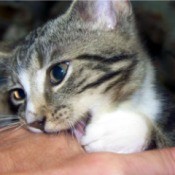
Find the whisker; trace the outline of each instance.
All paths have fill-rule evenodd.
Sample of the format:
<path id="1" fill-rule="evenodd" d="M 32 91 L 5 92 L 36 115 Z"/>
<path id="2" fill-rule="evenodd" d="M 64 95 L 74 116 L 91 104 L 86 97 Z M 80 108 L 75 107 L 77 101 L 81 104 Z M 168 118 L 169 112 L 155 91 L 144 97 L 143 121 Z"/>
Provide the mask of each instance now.
<path id="1" fill-rule="evenodd" d="M 10 78 L 0 78 L 0 82 L 5 82 Z"/>
<path id="2" fill-rule="evenodd" d="M 12 126 L 18 124 L 20 124 L 20 122 L 14 122 L 4 125 L 4 127 L 8 126 Z"/>
<path id="3" fill-rule="evenodd" d="M 0 129 L 0 133 L 4 132 L 5 131 L 9 130 L 13 128 L 17 128 L 15 127 L 19 126 L 19 123 L 14 123 L 16 124 L 11 125 L 13 124 L 9 125 L 7 125 L 1 128 Z"/>
<path id="4" fill-rule="evenodd" d="M 19 120 L 19 117 L 17 117 L 11 116 L 13 117 L 7 116 L 9 117 L 0 117 L 0 121 L 13 120 Z"/>
<path id="5" fill-rule="evenodd" d="M 2 125 L 4 123 L 12 123 L 18 121 L 19 121 L 20 117 L 19 119 L 19 116 L 15 115 L 6 115 L 2 114 L 4 115 L 0 114 L 0 125 Z"/>
<path id="6" fill-rule="evenodd" d="M 0 117 L 8 117 L 6 116 L 15 117 L 20 117 L 18 115 L 8 114 L 0 114 Z"/>
<path id="7" fill-rule="evenodd" d="M 0 128 L 13 125 L 15 124 L 19 124 L 20 122 L 19 118 L 8 117 L 6 118 L 0 118 Z"/>
<path id="8" fill-rule="evenodd" d="M 73 136 L 73 132 L 72 129 L 73 129 L 72 125 L 70 121 L 68 121 L 68 124 L 70 129 L 69 130 L 71 134 L 71 136 Z"/>
<path id="9" fill-rule="evenodd" d="M 14 132 L 18 130 L 25 125 L 25 123 L 21 123 L 21 125 L 20 125 L 12 131 L 14 131 Z"/>
<path id="10" fill-rule="evenodd" d="M 12 125 L 22 123 L 19 121 L 14 121 L 9 123 L 5 122 L 7 123 L 3 122 L 5 123 L 0 123 L 0 128 L 3 127 Z"/>
<path id="11" fill-rule="evenodd" d="M 17 115 L 4 115 L 0 114 L 0 123 L 8 121 L 16 121 L 20 119 L 21 118 Z"/>
<path id="12" fill-rule="evenodd" d="M 69 132 L 72 138 L 73 138 L 77 139 L 75 133 L 74 134 L 75 127 L 73 123 L 71 122 L 73 121 L 68 121 L 69 127 L 70 127 Z"/>

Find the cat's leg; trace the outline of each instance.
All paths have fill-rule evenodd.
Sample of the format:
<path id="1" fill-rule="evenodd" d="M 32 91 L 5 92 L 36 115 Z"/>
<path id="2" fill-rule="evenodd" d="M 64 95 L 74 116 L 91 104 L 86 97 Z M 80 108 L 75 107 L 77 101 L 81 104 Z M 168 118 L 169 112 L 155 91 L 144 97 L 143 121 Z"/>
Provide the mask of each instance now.
<path id="1" fill-rule="evenodd" d="M 102 116 L 97 120 L 92 120 L 92 122 L 88 125 L 86 129 L 86 133 L 81 142 L 87 152 L 97 152 L 104 151 L 120 153 L 128 153 L 139 152 L 145 150 L 148 146 L 151 140 L 151 135 L 153 131 L 153 124 L 148 117 L 139 113 L 134 112 L 130 111 L 118 110 L 118 111 L 106 114 Z"/>

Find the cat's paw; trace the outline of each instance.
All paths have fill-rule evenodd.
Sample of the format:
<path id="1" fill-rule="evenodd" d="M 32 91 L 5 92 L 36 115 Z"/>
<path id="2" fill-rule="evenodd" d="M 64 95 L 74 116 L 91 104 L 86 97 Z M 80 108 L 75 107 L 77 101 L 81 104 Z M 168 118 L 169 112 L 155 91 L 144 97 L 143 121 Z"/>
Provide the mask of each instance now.
<path id="1" fill-rule="evenodd" d="M 97 152 L 104 151 L 120 153 L 130 153 L 143 151 L 147 146 L 151 136 L 152 129 L 152 125 L 150 121 L 144 116 L 130 112 L 131 113 L 121 112 L 116 114 L 114 113 L 110 114 L 107 116 L 105 116 L 99 120 L 88 125 L 85 136 L 82 138 L 81 143 L 87 152 Z"/>

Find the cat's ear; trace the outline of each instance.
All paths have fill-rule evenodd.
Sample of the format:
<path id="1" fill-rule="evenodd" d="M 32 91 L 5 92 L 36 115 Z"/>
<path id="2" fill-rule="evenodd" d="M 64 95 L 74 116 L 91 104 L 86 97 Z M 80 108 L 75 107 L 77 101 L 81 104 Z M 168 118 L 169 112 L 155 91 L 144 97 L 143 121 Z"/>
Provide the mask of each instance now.
<path id="1" fill-rule="evenodd" d="M 7 87 L 9 80 L 10 71 L 8 71 L 9 57 L 9 53 L 2 51 L 0 51 L 0 117 L 1 119 L 4 114 L 5 115 L 14 114 L 14 113 L 11 109 L 9 103 L 9 95 L 7 89 Z M 3 124 L 3 120 L 2 118 L 0 122 L 0 126 L 3 126 L 4 122 Z"/>
<path id="2" fill-rule="evenodd" d="M 0 44 L 0 116 L 1 114 L 0 119 L 3 115 L 2 114 L 6 115 L 13 114 L 15 113 L 11 110 L 9 103 L 9 95 L 7 89 L 7 87 L 9 79 L 10 71 L 9 71 L 10 57 L 12 56 L 12 52 L 11 48 L 1 43 Z M 0 122 L 0 125 L 3 124 L 3 118 Z"/>
<path id="3" fill-rule="evenodd" d="M 7 56 L 8 58 L 9 53 L 1 51 L 0 52 L 0 62 L 3 58 L 4 60 Z"/>
<path id="4" fill-rule="evenodd" d="M 6 83 L 9 73 L 9 68 L 10 58 L 12 54 L 11 50 L 9 50 L 11 49 L 1 44 L 0 47 L 0 88 Z"/>
<path id="5" fill-rule="evenodd" d="M 12 43 L 5 43 L 1 42 L 0 45 L 0 61 L 5 59 L 5 58 L 10 56 L 12 53 L 13 47 Z"/>
<path id="6" fill-rule="evenodd" d="M 8 69 L 10 64 L 10 58 L 11 54 L 9 53 L 4 52 L 0 52 L 0 78 L 2 78 L 2 75 L 6 72 L 7 72 Z"/>
<path id="7" fill-rule="evenodd" d="M 88 0 L 90 1 L 75 1 L 72 6 L 71 9 L 72 13 L 77 16 L 82 20 L 92 25 L 92 27 L 97 28 L 99 28 L 107 30 L 112 30 L 114 29 L 123 22 L 127 20 L 129 18 L 128 17 L 132 16 L 132 8 L 130 2 L 127 0 L 92 0 L 94 1 Z"/>
<path id="8" fill-rule="evenodd" d="M 8 67 L 9 62 L 9 58 L 7 54 L 1 53 L 0 54 L 0 88 L 6 81 L 7 75 L 9 74 Z"/>

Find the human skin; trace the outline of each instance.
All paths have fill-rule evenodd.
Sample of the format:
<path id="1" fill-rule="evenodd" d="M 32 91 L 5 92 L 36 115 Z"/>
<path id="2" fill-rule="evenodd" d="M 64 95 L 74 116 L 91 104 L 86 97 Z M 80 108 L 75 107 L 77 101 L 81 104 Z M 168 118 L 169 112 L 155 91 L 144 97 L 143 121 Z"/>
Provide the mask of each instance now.
<path id="1" fill-rule="evenodd" d="M 84 151 L 74 138 L 68 135 L 62 134 L 57 135 L 35 134 L 29 132 L 23 129 L 17 130 L 11 130 L 0 134 L 0 174 L 7 175 L 70 175 L 74 174 L 79 175 L 137 175 L 175 175 L 175 148 L 163 149 L 165 150 L 148 151 L 141 153 L 124 155 L 120 154 L 106 153 L 93 153 L 89 154 L 84 152 Z"/>

